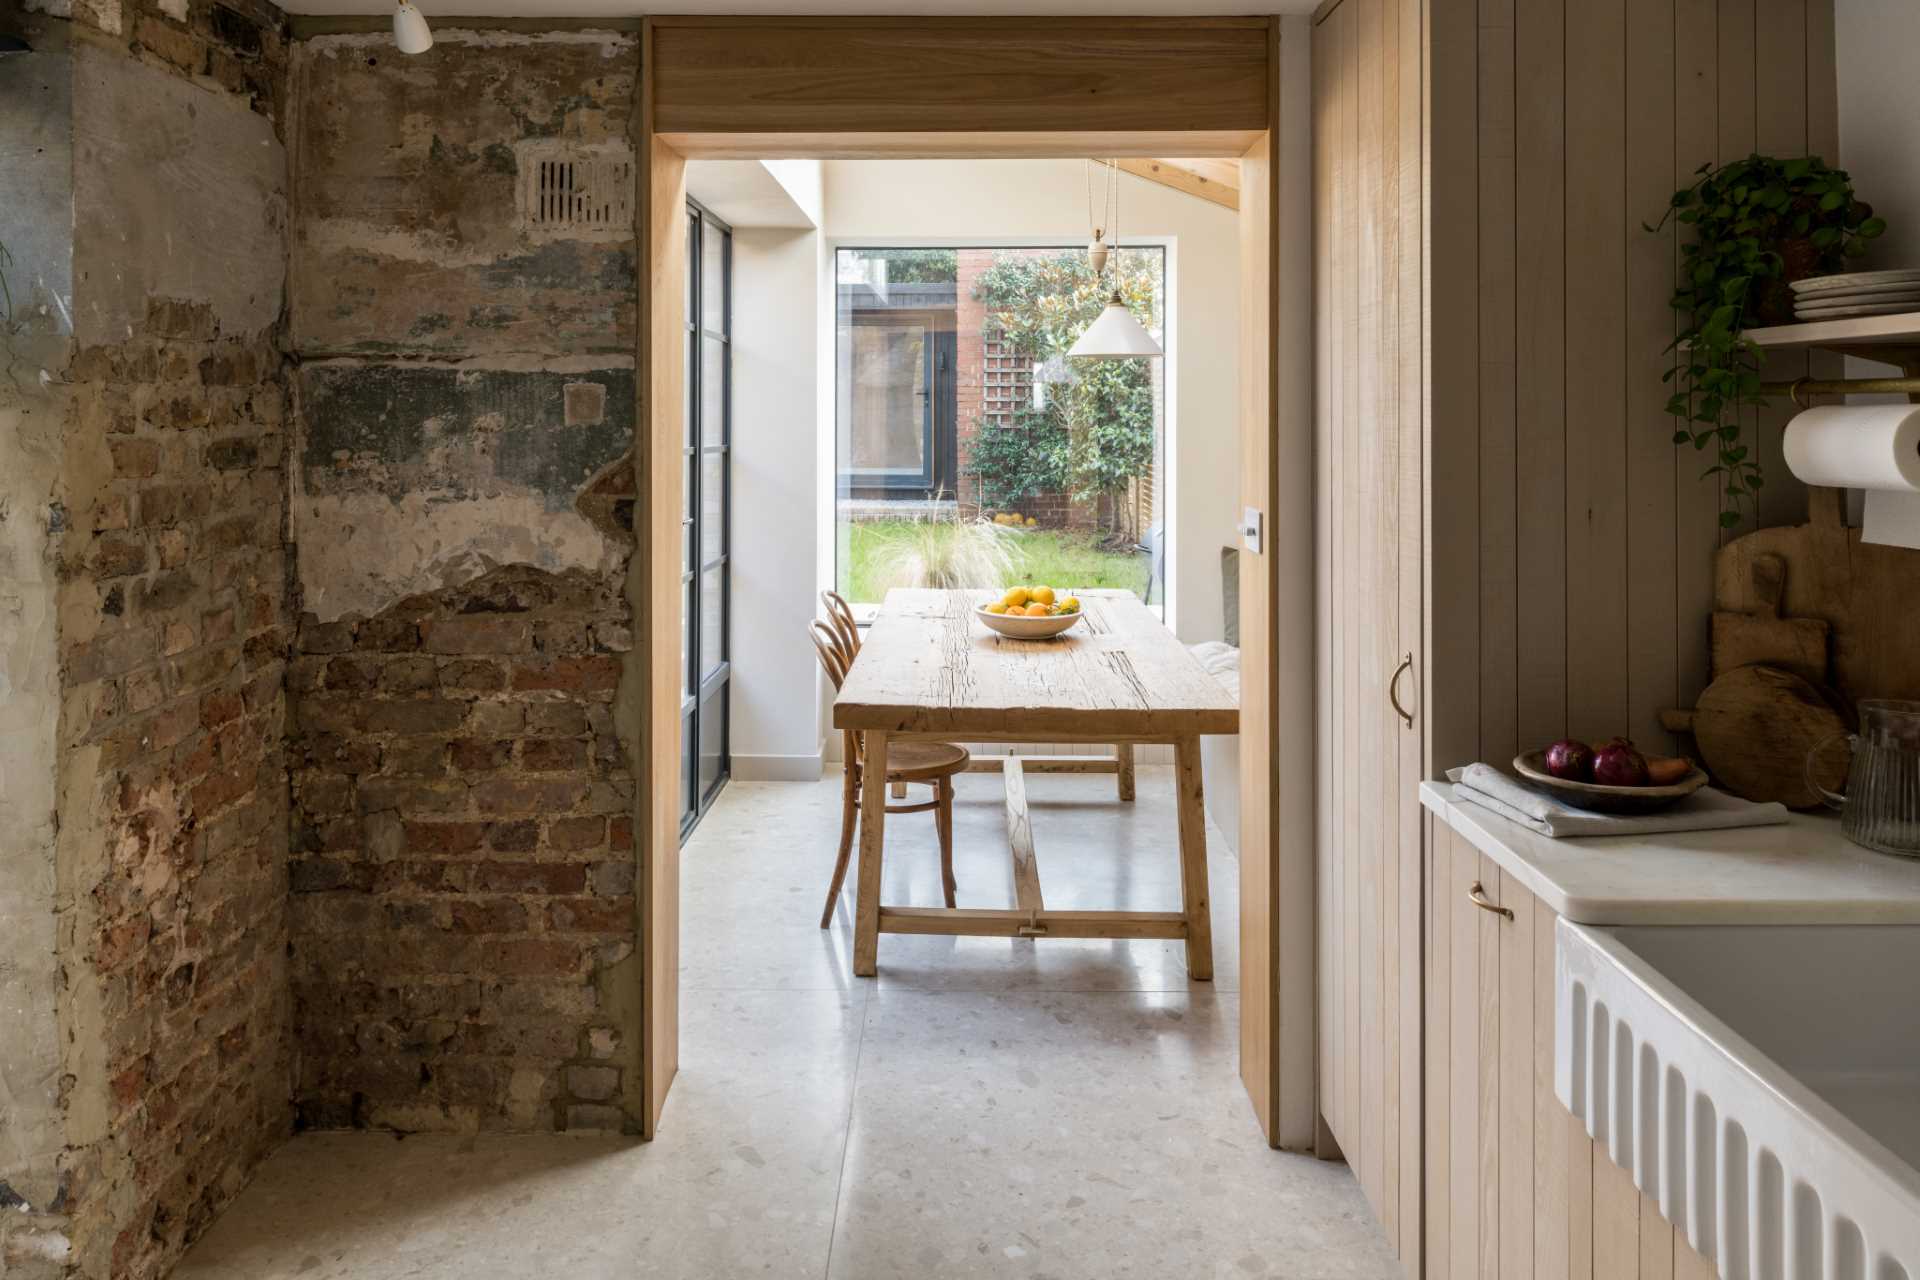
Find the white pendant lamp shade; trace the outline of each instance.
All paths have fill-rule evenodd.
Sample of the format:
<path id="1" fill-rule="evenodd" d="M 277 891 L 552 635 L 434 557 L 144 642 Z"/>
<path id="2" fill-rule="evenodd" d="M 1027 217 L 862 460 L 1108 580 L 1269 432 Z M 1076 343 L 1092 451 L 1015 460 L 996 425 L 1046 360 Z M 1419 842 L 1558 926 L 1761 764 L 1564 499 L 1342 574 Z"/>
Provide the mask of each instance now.
<path id="1" fill-rule="evenodd" d="M 1130 312 L 1116 290 L 1099 316 L 1080 337 L 1068 353 L 1070 357 L 1100 359 L 1156 358 L 1164 355 L 1160 346 Z"/>
<path id="2" fill-rule="evenodd" d="M 410 0 L 399 0 L 393 19 L 394 38 L 396 46 L 402 54 L 413 55 L 424 53 L 433 46 L 433 36 L 424 17 Z"/>

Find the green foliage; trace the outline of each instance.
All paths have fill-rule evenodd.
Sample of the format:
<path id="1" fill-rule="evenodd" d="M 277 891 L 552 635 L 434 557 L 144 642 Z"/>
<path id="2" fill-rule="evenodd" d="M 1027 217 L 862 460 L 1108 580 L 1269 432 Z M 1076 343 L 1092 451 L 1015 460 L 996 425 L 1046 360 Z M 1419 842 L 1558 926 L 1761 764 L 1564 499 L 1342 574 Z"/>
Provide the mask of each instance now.
<path id="1" fill-rule="evenodd" d="M 963 521 L 956 516 L 851 525 L 851 532 L 861 535 L 860 569 L 863 587 L 881 599 L 891 587 L 935 588 L 944 590 L 997 588 L 1011 581 L 1015 562 L 1012 532 L 985 520 Z"/>
<path id="2" fill-rule="evenodd" d="M 1741 440 L 1741 410 L 1760 397 L 1760 351 L 1743 331 L 1758 324 L 1791 320 L 1790 280 L 1838 271 L 1886 226 L 1855 198 L 1847 172 L 1830 168 L 1815 156 L 1782 161 L 1757 154 L 1717 167 L 1702 165 L 1694 185 L 1675 192 L 1656 230 L 1671 220 L 1694 228 L 1695 237 L 1684 245 L 1671 305 L 1683 316 L 1682 330 L 1672 347 L 1677 355 L 1664 380 L 1679 382 L 1668 403 L 1668 412 L 1679 419 L 1672 441 L 1716 450 L 1716 461 L 1701 477 L 1720 475 L 1724 496 L 1721 524 L 1730 528 L 1741 523 L 1740 503 L 1755 511 L 1764 480 L 1755 451 Z"/>
<path id="3" fill-rule="evenodd" d="M 1069 490 L 1069 435 L 1062 402 L 1055 397 L 1042 409 L 1019 412 L 1011 425 L 1003 427 L 983 426 L 975 433 L 970 447 L 968 469 L 980 484 L 979 502 L 988 510 L 1010 508 L 1027 498 Z"/>
<path id="4" fill-rule="evenodd" d="M 975 283 L 974 296 L 989 308 L 989 318 L 1015 350 L 1037 361 L 1066 353 L 1105 307 L 1116 281 L 1129 310 L 1151 331 L 1159 328 L 1160 255 L 1156 252 L 1121 249 L 1111 256 L 1104 279 L 1095 276 L 1083 250 L 1073 250 L 1045 257 L 1003 253 Z M 1144 371 L 1144 362 L 1125 362 Z"/>
<path id="5" fill-rule="evenodd" d="M 1106 549 L 1088 535 L 1058 530 L 1004 529 L 999 540 L 1011 558 L 1010 566 L 984 585 L 1003 588 L 1015 584 L 1047 584 L 1059 589 L 1116 588 L 1145 594 L 1149 564 L 1143 555 Z M 855 522 L 843 527 L 847 541 L 840 565 L 839 590 L 855 603 L 879 603 L 890 586 L 910 584 L 897 548 L 939 537 L 971 539 L 973 532 L 959 533 L 954 521 L 889 521 Z M 943 554 L 927 556 L 930 561 L 944 558 Z"/>
<path id="6" fill-rule="evenodd" d="M 1069 384 L 1053 386 L 1043 408 L 1019 414 L 1009 428 L 984 428 L 975 435 L 968 465 L 982 483 L 982 503 L 989 507 L 1006 506 L 1039 493 L 1067 492 L 1080 501 L 1117 492 L 1151 467 L 1155 427 L 1151 371 L 1146 360 L 1074 360 Z M 988 319 L 1013 349 L 1038 363 L 1065 354 L 1103 310 L 1116 284 L 1130 309 L 1150 330 L 1159 327 L 1160 262 L 1158 253 L 1122 250 L 1111 257 L 1105 277 L 1096 277 L 1082 252 L 1071 251 L 1045 257 L 1004 254 L 977 280 L 973 295 L 988 307 Z"/>
<path id="7" fill-rule="evenodd" d="M 952 249 L 893 249 L 874 252 L 873 256 L 882 258 L 887 263 L 887 278 L 889 283 L 954 283 L 957 279 L 957 251 Z"/>

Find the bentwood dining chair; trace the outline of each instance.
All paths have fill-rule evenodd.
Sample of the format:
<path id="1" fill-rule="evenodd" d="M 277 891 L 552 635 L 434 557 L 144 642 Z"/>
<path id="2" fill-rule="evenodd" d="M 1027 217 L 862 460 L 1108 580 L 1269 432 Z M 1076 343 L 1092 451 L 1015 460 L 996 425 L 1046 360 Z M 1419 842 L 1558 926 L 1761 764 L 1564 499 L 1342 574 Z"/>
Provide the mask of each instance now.
<path id="1" fill-rule="evenodd" d="M 889 744 L 886 775 L 879 784 L 927 784 L 934 790 L 931 801 L 886 805 L 887 814 L 933 811 L 939 840 L 945 906 L 955 907 L 956 881 L 953 871 L 953 776 L 967 769 L 971 757 L 964 747 L 947 743 L 908 740 Z M 858 822 L 864 778 L 864 750 L 860 733 L 843 731 L 844 772 L 842 829 L 830 886 L 820 922 L 823 929 L 828 927 L 845 879 Z M 839 624 L 815 620 L 809 623 L 809 635 L 822 665 L 837 691 L 843 684 L 859 649 L 849 610 L 845 616 L 845 640 Z M 843 611 L 846 603 L 833 595 Z M 830 619 L 835 613 L 829 604 Z"/>

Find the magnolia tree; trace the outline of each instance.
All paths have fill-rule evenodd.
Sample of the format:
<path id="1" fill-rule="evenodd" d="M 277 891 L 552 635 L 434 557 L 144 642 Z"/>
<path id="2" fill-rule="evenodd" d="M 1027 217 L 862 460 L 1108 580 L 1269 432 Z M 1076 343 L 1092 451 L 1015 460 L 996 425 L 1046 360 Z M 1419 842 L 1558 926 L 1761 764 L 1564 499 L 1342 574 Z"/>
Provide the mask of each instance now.
<path id="1" fill-rule="evenodd" d="M 1137 540 L 1140 533 L 1124 494 L 1128 482 L 1147 473 L 1153 462 L 1155 433 L 1154 395 L 1149 360 L 1066 359 L 1073 344 L 1101 313 L 1116 285 L 1135 316 L 1151 330 L 1160 325 L 1160 263 L 1157 251 L 1121 250 L 1113 255 L 1103 276 L 1095 276 L 1083 252 L 1071 251 L 1044 257 L 1003 254 L 976 282 L 973 293 L 988 308 L 988 324 L 1000 331 L 1006 343 L 1037 366 L 1049 361 L 1063 368 L 1065 381 L 1049 384 L 1036 407 L 1019 412 L 1010 428 L 978 431 L 971 446 L 968 469 L 980 480 L 982 505 L 1001 508 L 1040 494 L 1064 492 L 1081 501 L 1101 499 L 1112 532 Z"/>

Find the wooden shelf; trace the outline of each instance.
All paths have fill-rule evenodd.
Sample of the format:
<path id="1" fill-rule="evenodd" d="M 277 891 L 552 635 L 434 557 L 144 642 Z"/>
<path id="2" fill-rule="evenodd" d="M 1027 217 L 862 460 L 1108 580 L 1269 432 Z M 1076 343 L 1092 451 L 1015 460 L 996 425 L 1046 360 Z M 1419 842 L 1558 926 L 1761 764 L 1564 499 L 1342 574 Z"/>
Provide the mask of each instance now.
<path id="1" fill-rule="evenodd" d="M 1813 347 L 1848 348 L 1871 346 L 1920 347 L 1920 311 L 1889 315 L 1820 321 L 1747 329 L 1743 335 L 1760 347 L 1770 349 L 1800 349 Z"/>

